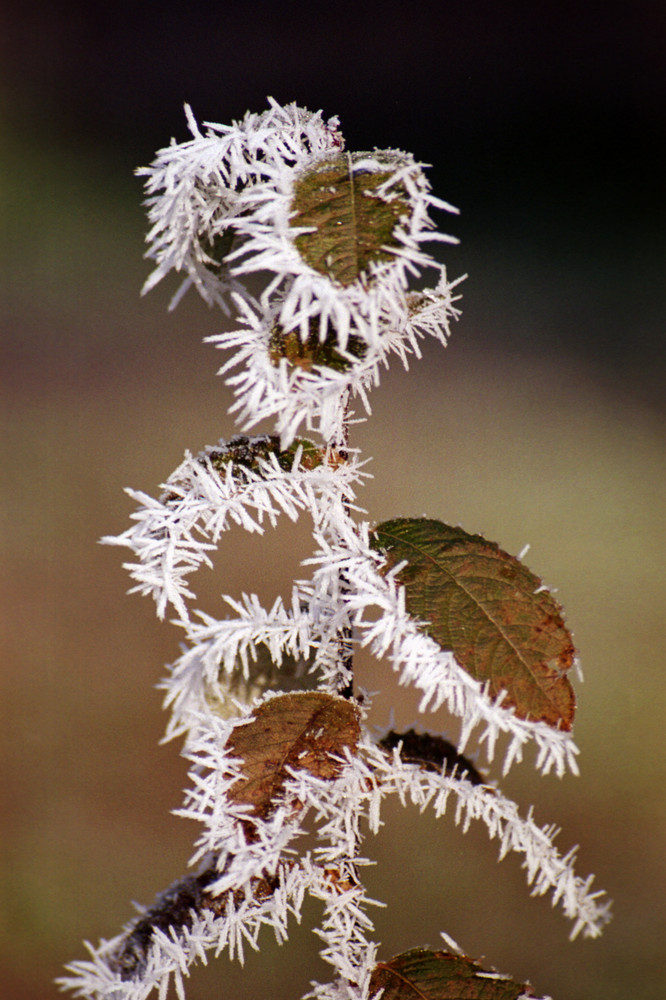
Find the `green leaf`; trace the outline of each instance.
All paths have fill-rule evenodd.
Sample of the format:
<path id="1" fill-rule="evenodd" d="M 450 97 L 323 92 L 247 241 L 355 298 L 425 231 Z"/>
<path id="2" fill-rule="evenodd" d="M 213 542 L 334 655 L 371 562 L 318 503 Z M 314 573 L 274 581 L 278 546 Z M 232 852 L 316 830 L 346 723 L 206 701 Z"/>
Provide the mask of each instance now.
<path id="1" fill-rule="evenodd" d="M 315 270 L 346 286 L 355 283 L 373 261 L 378 262 L 393 260 L 393 255 L 384 248 L 399 245 L 393 234 L 400 217 L 411 211 L 404 189 L 394 186 L 391 199 L 377 195 L 377 189 L 392 177 L 396 166 L 395 157 L 388 153 L 375 153 L 372 158 L 386 165 L 386 170 L 374 171 L 355 167 L 354 157 L 367 161 L 368 154 L 341 155 L 318 165 L 302 174 L 296 183 L 292 202 L 290 223 L 292 227 L 313 227 L 313 231 L 296 237 L 295 243 L 304 261 Z"/>
<path id="2" fill-rule="evenodd" d="M 316 366 L 323 366 L 339 372 L 345 372 L 352 366 L 354 358 L 364 358 L 368 347 L 359 337 L 352 335 L 348 338 L 345 353 L 341 353 L 334 330 L 330 330 L 323 341 L 320 336 L 319 323 L 311 320 L 309 324 L 309 334 L 305 340 L 301 339 L 300 330 L 293 330 L 285 333 L 280 325 L 276 323 L 272 329 L 269 344 L 269 357 L 274 366 L 278 366 L 284 357 L 289 364 L 309 372 Z"/>
<path id="3" fill-rule="evenodd" d="M 407 610 L 443 650 L 452 651 L 458 663 L 474 678 L 489 685 L 490 696 L 497 698 L 504 689 L 507 693 L 503 704 L 513 706 L 518 716 L 570 731 L 575 711 L 575 695 L 566 674 L 574 662 L 575 652 L 570 632 L 566 629 L 561 608 L 535 575 L 514 558 L 481 536 L 430 519 L 398 519 L 380 524 L 374 531 L 373 545 L 387 554 L 386 571 L 406 559 L 396 578 L 404 586 Z"/>
<path id="4" fill-rule="evenodd" d="M 483 968 L 469 957 L 439 951 L 435 952 L 423 949 L 414 949 L 394 957 L 388 962 L 379 962 L 372 973 L 369 990 L 370 997 L 383 988 L 382 1000 L 517 1000 L 520 996 L 534 996 L 529 984 L 520 984 Z"/>
<path id="5" fill-rule="evenodd" d="M 356 750 L 360 733 L 358 711 L 350 701 L 324 692 L 305 692 L 282 695 L 270 699 L 255 709 L 253 721 L 236 725 L 226 744 L 232 756 L 243 759 L 242 778 L 233 785 L 228 795 L 230 800 L 251 805 L 255 814 L 263 818 L 269 815 L 277 797 L 290 776 L 288 769 L 305 769 L 318 778 L 333 779 L 338 776 L 343 765 L 337 760 L 332 759 L 331 754 L 345 758 L 345 748 Z"/>
<path id="6" fill-rule="evenodd" d="M 207 452 L 206 458 L 216 470 L 220 471 L 230 464 L 257 471 L 259 470 L 259 460 L 268 460 L 271 455 L 275 455 L 279 466 L 285 471 L 291 471 L 295 455 L 299 447 L 303 448 L 299 466 L 307 471 L 316 468 L 324 461 L 326 451 L 307 439 L 297 438 L 286 450 L 281 450 L 279 436 L 267 435 L 252 437 L 238 435 Z"/>

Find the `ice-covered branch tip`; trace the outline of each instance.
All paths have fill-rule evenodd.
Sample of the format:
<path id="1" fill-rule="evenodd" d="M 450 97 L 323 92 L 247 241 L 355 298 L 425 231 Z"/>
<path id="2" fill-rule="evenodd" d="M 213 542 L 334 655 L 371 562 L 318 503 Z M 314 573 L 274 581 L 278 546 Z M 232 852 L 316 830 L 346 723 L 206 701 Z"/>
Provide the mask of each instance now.
<path id="1" fill-rule="evenodd" d="M 261 115 L 249 114 L 230 126 L 207 122 L 203 135 L 188 108 L 192 140 L 162 148 L 152 166 L 136 171 L 145 178 L 150 223 L 148 256 L 158 263 L 144 290 L 154 287 L 170 270 L 185 272 L 207 301 L 226 305 L 225 297 L 238 284 L 228 278 L 264 270 L 276 276 L 266 298 L 290 279 L 289 292 L 282 305 L 280 322 L 287 332 L 319 314 L 325 327 L 330 319 L 344 348 L 349 333 L 350 315 L 365 317 L 361 328 L 367 332 L 370 311 L 385 302 L 390 310 L 394 297 L 403 297 L 408 275 L 437 264 L 421 247 L 428 240 L 455 242 L 454 238 L 433 232 L 430 208 L 458 211 L 433 195 L 419 164 L 409 154 L 396 151 L 345 154 L 337 118 L 324 122 L 320 112 L 314 114 L 294 104 L 282 107 L 271 99 L 269 109 Z M 351 199 L 372 200 L 372 213 L 389 213 L 389 220 L 373 243 L 347 216 Z M 305 251 L 297 245 L 315 230 L 326 237 L 324 259 L 320 261 L 318 237 L 310 240 Z M 322 214 L 321 184 L 332 194 L 330 212 Z M 363 242 L 363 258 L 350 265 L 347 242 L 356 254 Z"/>
<path id="2" fill-rule="evenodd" d="M 206 122 L 203 134 L 187 104 L 186 115 L 192 139 L 180 144 L 173 143 L 159 151 L 152 166 L 137 169 L 137 174 L 146 178 L 148 216 L 151 226 L 146 238 L 149 245 L 148 256 L 158 264 L 143 288 L 150 291 L 170 270 L 184 271 L 188 277 L 173 306 L 189 285 L 194 284 L 208 302 L 216 302 L 226 308 L 225 295 L 234 284 L 215 276 L 221 262 L 212 252 L 217 241 L 234 235 L 234 224 L 248 208 L 248 200 L 254 187 L 277 171 L 296 168 L 321 156 L 337 153 L 343 145 L 336 117 L 324 122 L 320 113 L 314 114 L 293 104 L 284 108 L 269 98 L 270 108 L 261 114 L 247 113 L 242 120 L 229 126 Z"/>
<path id="3" fill-rule="evenodd" d="M 151 226 L 148 254 L 158 265 L 146 284 L 146 291 L 172 270 L 188 275 L 176 299 L 193 283 L 207 301 L 238 313 L 240 328 L 209 339 L 219 347 L 235 352 L 220 372 L 241 369 L 227 379 L 238 399 L 233 410 L 246 431 L 265 419 L 274 419 L 284 448 L 289 445 L 302 425 L 332 441 L 339 433 L 348 396 L 358 395 L 369 412 L 368 390 L 379 382 L 380 371 L 396 353 L 406 365 L 409 354 L 420 356 L 418 340 L 426 334 L 446 343 L 450 320 L 457 317 L 453 282 L 448 282 L 444 267 L 423 248 L 428 241 L 456 242 L 454 238 L 434 231 L 431 209 L 456 210 L 433 195 L 420 164 L 409 154 L 393 150 L 346 154 L 336 118 L 328 121 L 293 104 L 283 108 L 271 100 L 269 110 L 228 126 L 207 123 L 203 135 L 190 113 L 191 141 L 163 148 L 152 165 L 138 172 L 145 177 Z M 242 284 L 243 278 L 258 271 L 269 277 L 257 302 Z M 408 285 L 426 269 L 436 274 L 434 287 L 414 292 Z"/>

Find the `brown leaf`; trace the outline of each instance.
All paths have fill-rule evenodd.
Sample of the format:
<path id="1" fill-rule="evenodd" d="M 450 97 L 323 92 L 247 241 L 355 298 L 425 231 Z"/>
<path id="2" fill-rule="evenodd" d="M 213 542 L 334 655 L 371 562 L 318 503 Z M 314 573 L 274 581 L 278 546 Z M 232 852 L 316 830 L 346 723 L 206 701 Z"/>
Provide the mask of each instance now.
<path id="1" fill-rule="evenodd" d="M 243 777 L 229 790 L 228 799 L 252 805 L 255 814 L 263 818 L 268 816 L 289 775 L 287 768 L 307 770 L 317 778 L 334 779 L 341 772 L 342 764 L 329 755 L 344 756 L 345 748 L 356 749 L 360 733 L 358 711 L 348 700 L 322 692 L 302 692 L 277 696 L 266 701 L 256 710 L 252 721 L 235 727 L 227 743 L 230 754 L 243 760 Z"/>
<path id="2" fill-rule="evenodd" d="M 442 737 L 425 733 L 417 733 L 413 728 L 401 733 L 390 730 L 379 742 L 379 746 L 390 752 L 401 744 L 400 756 L 403 761 L 420 765 L 425 770 L 440 772 L 444 768 L 447 772 L 456 768 L 457 778 L 464 778 L 474 785 L 483 785 L 487 781 L 466 756 L 458 752 L 455 746 Z"/>

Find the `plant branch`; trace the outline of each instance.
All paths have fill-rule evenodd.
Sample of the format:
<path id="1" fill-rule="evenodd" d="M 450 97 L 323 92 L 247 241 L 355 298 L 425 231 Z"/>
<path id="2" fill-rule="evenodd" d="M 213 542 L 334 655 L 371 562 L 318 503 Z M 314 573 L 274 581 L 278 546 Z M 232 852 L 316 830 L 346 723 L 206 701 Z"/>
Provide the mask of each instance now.
<path id="1" fill-rule="evenodd" d="M 353 699 L 354 695 L 353 672 L 354 668 L 353 659 L 353 638 L 351 626 L 345 626 L 339 632 L 339 659 L 343 672 L 348 678 L 347 682 L 338 692 L 347 699 Z M 341 426 L 341 432 L 335 446 L 338 456 L 342 462 L 348 463 L 349 457 L 349 397 L 348 394 L 344 404 L 344 414 Z M 349 582 L 344 572 L 340 572 L 340 590 L 344 595 L 350 592 Z M 351 519 L 350 505 L 348 501 L 344 501 L 343 508 L 346 518 Z"/>

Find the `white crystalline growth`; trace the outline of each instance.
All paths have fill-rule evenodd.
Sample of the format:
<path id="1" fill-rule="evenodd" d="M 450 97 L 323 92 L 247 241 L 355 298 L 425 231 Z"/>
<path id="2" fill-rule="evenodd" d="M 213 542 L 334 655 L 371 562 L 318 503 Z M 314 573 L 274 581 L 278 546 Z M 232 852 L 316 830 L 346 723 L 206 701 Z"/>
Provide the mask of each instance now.
<path id="1" fill-rule="evenodd" d="M 159 151 L 152 165 L 138 170 L 137 174 L 144 177 L 151 228 L 146 238 L 149 245 L 147 256 L 158 263 L 144 287 L 144 292 L 151 290 L 169 271 L 185 272 L 188 277 L 172 303 L 172 308 L 192 283 L 208 303 L 217 303 L 227 312 L 227 294 L 239 285 L 227 275 L 215 273 L 220 261 L 210 254 L 215 243 L 232 234 L 234 224 L 248 208 L 248 192 L 264 177 L 338 151 L 342 144 L 336 117 L 324 123 L 320 112 L 315 114 L 293 104 L 283 107 L 269 98 L 269 109 L 261 114 L 247 113 L 242 120 L 229 126 L 205 122 L 205 134 L 201 131 L 190 108 L 186 106 L 187 121 L 193 138 L 179 145 L 175 142 Z"/>

